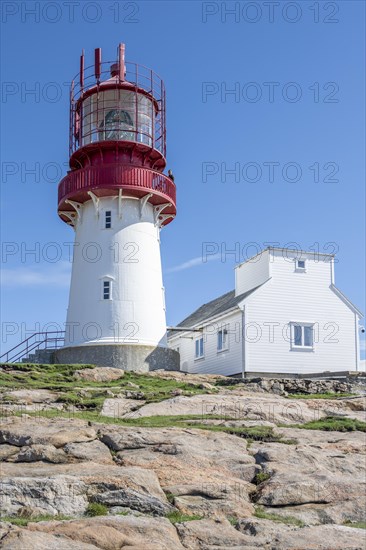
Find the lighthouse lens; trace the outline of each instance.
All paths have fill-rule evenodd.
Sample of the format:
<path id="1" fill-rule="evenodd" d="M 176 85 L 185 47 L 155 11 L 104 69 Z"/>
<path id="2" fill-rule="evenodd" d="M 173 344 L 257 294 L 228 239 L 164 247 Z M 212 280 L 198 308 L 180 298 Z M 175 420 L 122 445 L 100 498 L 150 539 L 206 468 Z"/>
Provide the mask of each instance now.
<path id="1" fill-rule="evenodd" d="M 90 96 L 84 100 L 81 111 L 82 125 L 82 144 L 84 145 L 95 142 L 107 140 L 115 140 L 132 141 L 145 144 L 149 146 L 153 146 L 153 130 L 155 122 L 155 109 L 153 101 L 146 95 L 133 91 L 117 89 L 103 91 Z"/>
<path id="2" fill-rule="evenodd" d="M 128 111 L 114 109 L 106 113 L 104 121 L 100 124 L 99 131 L 99 135 L 102 140 L 128 140 L 133 141 L 134 135 L 133 131 L 134 127 L 132 117 Z"/>

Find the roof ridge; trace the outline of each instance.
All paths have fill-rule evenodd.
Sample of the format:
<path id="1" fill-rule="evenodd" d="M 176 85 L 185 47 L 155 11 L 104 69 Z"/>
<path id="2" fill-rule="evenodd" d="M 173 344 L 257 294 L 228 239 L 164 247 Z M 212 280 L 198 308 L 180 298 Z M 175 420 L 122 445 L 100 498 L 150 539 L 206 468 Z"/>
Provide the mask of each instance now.
<path id="1" fill-rule="evenodd" d="M 198 312 L 204 308 L 206 308 L 213 304 L 214 302 L 218 302 L 227 296 L 231 294 L 235 294 L 235 289 L 233 289 L 213 299 L 208 302 L 203 304 L 197 308 L 189 315 L 182 320 L 177 326 L 185 326 L 188 320 L 189 319 L 198 314 Z M 204 315 L 203 318 L 206 318 L 206 315 Z M 215 306 L 214 311 L 217 309 Z"/>

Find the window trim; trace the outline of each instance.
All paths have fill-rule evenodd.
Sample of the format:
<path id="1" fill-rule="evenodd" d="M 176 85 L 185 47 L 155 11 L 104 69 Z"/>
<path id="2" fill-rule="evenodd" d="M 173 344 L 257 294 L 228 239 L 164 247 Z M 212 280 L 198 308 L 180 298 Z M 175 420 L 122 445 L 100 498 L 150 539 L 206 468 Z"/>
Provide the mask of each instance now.
<path id="1" fill-rule="evenodd" d="M 315 336 L 314 331 L 315 323 L 303 322 L 290 322 L 291 337 L 290 342 L 292 351 L 297 351 L 314 352 L 314 344 Z M 312 330 L 312 345 L 305 345 L 304 340 L 305 342 L 305 328 L 309 326 Z M 302 341 L 301 345 L 295 344 L 295 327 L 301 327 L 301 341 Z"/>
<path id="2" fill-rule="evenodd" d="M 202 359 L 205 357 L 205 351 L 204 340 L 203 336 L 200 337 L 195 339 L 194 342 L 194 361 Z M 202 354 L 196 356 L 197 342 L 199 342 L 202 341 Z M 201 348 L 200 344 L 199 347 L 200 348 Z"/>
<path id="3" fill-rule="evenodd" d="M 104 229 L 112 229 L 112 211 L 110 210 L 105 210 L 104 215 Z M 107 224 L 109 225 L 107 228 Z M 108 222 L 107 220 L 108 218 Z"/>
<path id="4" fill-rule="evenodd" d="M 102 279 L 101 292 L 101 300 L 104 301 L 111 301 L 112 299 L 112 280 L 108 278 L 104 278 Z M 108 284 L 108 298 L 105 297 L 105 286 L 107 282 Z"/>
<path id="5" fill-rule="evenodd" d="M 298 272 L 306 272 L 306 259 L 301 259 L 301 258 L 299 259 L 295 259 L 295 271 Z M 303 266 L 299 266 L 299 262 L 303 262 L 304 265 Z"/>
<path id="6" fill-rule="evenodd" d="M 217 353 L 228 351 L 229 347 L 229 343 L 228 332 L 227 328 L 223 327 L 217 331 Z M 223 333 L 225 336 L 226 337 L 222 339 L 222 346 L 223 347 L 219 348 L 219 333 Z"/>

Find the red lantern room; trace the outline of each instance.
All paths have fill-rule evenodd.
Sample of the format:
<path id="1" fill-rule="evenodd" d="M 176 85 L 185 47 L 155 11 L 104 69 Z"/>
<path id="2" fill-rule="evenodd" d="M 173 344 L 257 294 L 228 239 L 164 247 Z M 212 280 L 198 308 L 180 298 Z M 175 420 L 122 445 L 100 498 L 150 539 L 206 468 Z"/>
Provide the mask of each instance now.
<path id="1" fill-rule="evenodd" d="M 69 202 L 80 204 L 90 199 L 90 191 L 97 197 L 116 195 L 142 197 L 149 195 L 148 199 L 153 205 L 161 206 L 160 225 L 166 225 L 174 218 L 176 211 L 176 189 L 172 179 L 161 172 L 166 168 L 165 117 L 165 91 L 163 81 L 151 70 L 141 65 L 125 62 L 125 47 L 121 43 L 118 48 L 118 60 L 113 62 L 101 62 L 101 49 L 95 49 L 95 64 L 85 68 L 84 53 L 80 57 L 80 72 L 72 83 L 70 94 L 70 170 L 59 184 L 58 207 L 60 218 L 70 225 L 74 225 L 75 209 Z"/>

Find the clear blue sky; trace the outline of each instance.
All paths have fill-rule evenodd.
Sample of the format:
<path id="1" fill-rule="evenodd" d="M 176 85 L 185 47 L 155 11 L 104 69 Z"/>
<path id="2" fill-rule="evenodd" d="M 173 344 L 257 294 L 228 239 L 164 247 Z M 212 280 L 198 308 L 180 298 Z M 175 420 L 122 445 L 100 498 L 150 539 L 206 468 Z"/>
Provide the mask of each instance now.
<path id="1" fill-rule="evenodd" d="M 240 242 L 242 260 L 270 241 L 284 247 L 292 241 L 309 250 L 318 242 L 320 251 L 337 251 L 336 284 L 358 307 L 364 310 L 364 182 L 365 170 L 364 97 L 365 5 L 363 1 L 329 2 L 282 2 L 271 12 L 266 2 L 179 2 L 107 2 L 57 2 L 22 2 L 2 2 L 3 37 L 2 60 L 3 97 L 2 102 L 2 241 L 14 243 L 13 253 L 3 260 L 2 322 L 24 323 L 29 332 L 50 322 L 65 323 L 70 267 L 65 243 L 73 242 L 73 231 L 57 218 L 57 180 L 66 172 L 68 157 L 68 93 L 66 85 L 78 71 L 81 48 L 85 48 L 88 61 L 92 63 L 94 47 L 101 47 L 103 59 L 114 59 L 118 42 L 126 42 L 126 58 L 153 68 L 165 81 L 167 92 L 167 160 L 176 177 L 178 214 L 176 220 L 162 231 L 162 254 L 167 303 L 168 324 L 173 325 L 203 303 L 233 288 L 235 255 L 201 263 L 202 243 L 212 242 L 231 250 Z M 1 345 L 3 350 L 18 342 L 20 331 Z M 45 254 L 51 258 L 57 249 L 63 253 L 59 261 L 46 262 Z M 21 250 L 38 247 L 40 254 L 21 256 Z M 238 176 L 223 173 L 235 167 L 241 171 Z M 269 165 L 274 162 L 273 181 L 269 181 Z M 233 14 L 226 12 L 237 5 L 240 10 Z M 240 95 L 224 94 L 235 88 Z M 26 173 L 33 168 L 37 174 Z"/>

